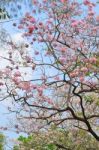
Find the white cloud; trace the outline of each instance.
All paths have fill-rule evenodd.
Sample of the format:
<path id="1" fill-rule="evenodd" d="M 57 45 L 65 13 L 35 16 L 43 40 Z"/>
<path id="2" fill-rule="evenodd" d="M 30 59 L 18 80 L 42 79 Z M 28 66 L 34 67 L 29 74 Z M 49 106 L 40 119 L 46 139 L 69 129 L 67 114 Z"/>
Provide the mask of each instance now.
<path id="1" fill-rule="evenodd" d="M 26 40 L 22 37 L 22 33 L 17 33 L 12 35 L 13 43 L 14 41 L 17 45 L 19 43 L 20 44 L 26 42 Z"/>

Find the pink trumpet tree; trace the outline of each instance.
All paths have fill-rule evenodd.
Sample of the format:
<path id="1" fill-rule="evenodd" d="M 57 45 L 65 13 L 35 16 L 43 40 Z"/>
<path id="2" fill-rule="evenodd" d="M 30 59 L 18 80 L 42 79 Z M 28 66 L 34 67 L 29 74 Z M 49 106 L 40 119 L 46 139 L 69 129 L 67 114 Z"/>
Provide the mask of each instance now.
<path id="1" fill-rule="evenodd" d="M 29 39 L 30 44 L 26 44 L 25 47 L 31 47 L 30 53 L 26 53 L 23 49 L 15 47 L 13 43 L 9 43 L 10 48 L 10 52 L 8 54 L 8 58 L 6 58 L 10 63 L 5 69 L 0 72 L 0 75 L 3 80 L 0 83 L 0 88 L 5 87 L 7 92 L 7 96 L 13 98 L 17 103 L 21 104 L 20 114 L 19 118 L 29 119 L 42 120 L 48 125 L 53 123 L 58 126 L 65 126 L 70 125 L 70 128 L 76 128 L 80 129 L 85 130 L 95 137 L 95 139 L 99 141 L 99 135 L 97 131 L 99 123 L 99 94 L 98 96 L 99 88 L 99 59 L 99 17 L 95 11 L 96 4 L 89 0 L 85 0 L 81 3 L 76 0 L 75 1 L 69 0 L 33 0 L 33 10 L 30 15 L 30 13 L 26 13 L 25 17 L 21 20 L 19 25 L 15 24 L 23 33 L 23 37 Z M 16 50 L 19 56 L 20 54 L 20 60 L 16 61 L 13 55 Z M 31 74 L 31 79 L 25 77 L 27 75 Z M 15 111 L 19 112 L 19 108 Z"/>

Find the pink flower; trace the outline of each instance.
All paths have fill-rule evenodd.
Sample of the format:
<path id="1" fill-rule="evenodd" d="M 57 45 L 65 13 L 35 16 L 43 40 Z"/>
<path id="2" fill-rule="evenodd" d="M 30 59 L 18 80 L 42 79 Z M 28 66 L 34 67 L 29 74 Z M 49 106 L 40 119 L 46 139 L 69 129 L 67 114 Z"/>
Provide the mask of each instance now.
<path id="1" fill-rule="evenodd" d="M 70 73 L 70 77 L 72 77 L 72 78 L 76 77 L 76 73 L 75 72 L 71 72 L 73 73 Z"/>
<path id="2" fill-rule="evenodd" d="M 49 99 L 46 101 L 50 104 L 54 104 L 53 103 L 51 99 Z"/>
<path id="3" fill-rule="evenodd" d="M 41 22 L 38 23 L 40 24 L 38 25 L 43 26 L 43 23 Z"/>
<path id="4" fill-rule="evenodd" d="M 44 4 L 45 3 L 49 0 L 43 0 Z"/>
<path id="5" fill-rule="evenodd" d="M 59 76 L 57 76 L 53 79 L 57 80 L 60 80 Z"/>
<path id="6" fill-rule="evenodd" d="M 30 92 L 31 90 L 31 86 L 30 82 L 22 82 L 18 84 L 18 87 L 23 90 Z"/>
<path id="7" fill-rule="evenodd" d="M 77 27 L 79 23 L 79 21 L 75 20 L 73 20 L 71 24 L 72 27 Z"/>
<path id="8" fill-rule="evenodd" d="M 27 63 L 31 63 L 32 62 L 32 58 L 30 56 L 26 56 L 26 59 Z"/>
<path id="9" fill-rule="evenodd" d="M 1 81 L 0 84 L 0 86 L 3 86 L 4 85 Z"/>
<path id="10" fill-rule="evenodd" d="M 79 79 L 81 83 L 82 82 L 84 81 L 84 77 L 81 76 Z"/>
<path id="11" fill-rule="evenodd" d="M 36 22 L 35 18 L 32 17 L 29 21 L 32 23 L 35 23 Z"/>
<path id="12" fill-rule="evenodd" d="M 66 0 L 61 0 L 62 3 L 66 2 L 64 1 Z"/>
<path id="13" fill-rule="evenodd" d="M 28 27 L 28 31 L 31 35 L 33 31 L 34 31 L 35 27 L 31 25 L 31 26 Z"/>
<path id="14" fill-rule="evenodd" d="M 33 2 L 36 6 L 38 2 L 39 1 L 35 0 Z"/>
<path id="15" fill-rule="evenodd" d="M 51 55 L 51 51 L 47 51 L 45 55 L 45 56 L 50 55 Z"/>
<path id="16" fill-rule="evenodd" d="M 19 77 L 21 76 L 21 73 L 18 71 L 14 73 L 14 76 Z"/>
<path id="17" fill-rule="evenodd" d="M 86 58 L 85 58 L 82 60 L 86 63 L 88 63 L 90 61 Z"/>
<path id="18" fill-rule="evenodd" d="M 35 55 L 39 55 L 39 52 L 37 51 L 34 52 Z"/>
<path id="19" fill-rule="evenodd" d="M 81 71 L 86 73 L 88 70 L 88 68 L 84 67 L 83 68 L 82 66 Z"/>
<path id="20" fill-rule="evenodd" d="M 15 84 L 18 85 L 21 81 L 19 78 L 15 77 L 12 78 L 12 79 Z"/>
<path id="21" fill-rule="evenodd" d="M 99 15 L 97 16 L 96 17 L 96 21 L 99 21 Z"/>
<path id="22" fill-rule="evenodd" d="M 48 80 L 47 79 L 47 77 L 45 76 L 41 76 L 41 79 L 44 81 Z"/>
<path id="23" fill-rule="evenodd" d="M 84 5 L 90 5 L 90 1 L 88 0 L 84 0 L 83 4 L 84 2 Z"/>
<path id="24" fill-rule="evenodd" d="M 19 25 L 18 28 L 19 29 L 23 29 L 23 25 Z"/>
<path id="25" fill-rule="evenodd" d="M 43 92 L 43 88 L 42 87 L 38 87 L 37 90 L 40 96 L 42 96 Z"/>
<path id="26" fill-rule="evenodd" d="M 93 16 L 94 14 L 94 12 L 93 11 L 89 11 L 88 14 L 89 16 Z"/>
<path id="27" fill-rule="evenodd" d="M 63 3 L 67 2 L 67 0 L 61 0 L 62 4 Z"/>
<path id="28" fill-rule="evenodd" d="M 11 70 L 8 68 L 7 67 L 4 71 L 5 74 L 7 75 L 11 75 Z"/>
<path id="29" fill-rule="evenodd" d="M 31 88 L 36 89 L 38 87 L 35 85 L 31 85 Z"/>
<path id="30" fill-rule="evenodd" d="M 59 57 L 59 60 L 62 64 L 63 63 L 67 60 L 66 59 L 65 57 L 61 57 L 60 59 Z"/>
<path id="31" fill-rule="evenodd" d="M 89 59 L 90 63 L 96 63 L 97 59 L 94 57 L 92 57 Z"/>
<path id="32" fill-rule="evenodd" d="M 60 51 L 63 53 L 65 53 L 66 52 L 66 48 L 63 47 L 63 49 L 62 47 Z"/>
<path id="33" fill-rule="evenodd" d="M 32 66 L 32 70 L 35 70 L 36 66 L 34 63 Z"/>

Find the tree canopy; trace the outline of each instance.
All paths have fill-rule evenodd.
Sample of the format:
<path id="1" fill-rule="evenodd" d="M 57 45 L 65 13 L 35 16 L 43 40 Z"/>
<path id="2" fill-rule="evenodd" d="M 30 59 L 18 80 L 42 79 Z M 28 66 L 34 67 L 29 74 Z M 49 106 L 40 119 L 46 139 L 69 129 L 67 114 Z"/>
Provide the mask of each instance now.
<path id="1" fill-rule="evenodd" d="M 32 11 L 25 14 L 19 22 L 13 22 L 12 26 L 16 29 L 21 32 L 25 42 L 19 45 L 14 43 L 12 39 L 6 40 L 7 46 L 7 56 L 0 56 L 3 60 L 7 62 L 7 66 L 0 71 L 0 87 L 1 101 L 6 100 L 12 99 L 14 107 L 8 107 L 8 110 L 12 112 L 16 112 L 16 116 L 19 123 L 14 125 L 18 132 L 26 129 L 30 132 L 44 128 L 47 128 L 53 124 L 58 127 L 66 129 L 73 130 L 78 129 L 78 132 L 85 130 L 87 134 L 89 139 L 89 134 L 95 138 L 95 140 L 99 141 L 99 135 L 98 131 L 99 127 L 99 15 L 95 11 L 97 3 L 93 2 L 89 0 L 83 0 L 82 2 L 69 0 L 32 0 Z M 23 125 L 21 121 L 25 123 Z"/>

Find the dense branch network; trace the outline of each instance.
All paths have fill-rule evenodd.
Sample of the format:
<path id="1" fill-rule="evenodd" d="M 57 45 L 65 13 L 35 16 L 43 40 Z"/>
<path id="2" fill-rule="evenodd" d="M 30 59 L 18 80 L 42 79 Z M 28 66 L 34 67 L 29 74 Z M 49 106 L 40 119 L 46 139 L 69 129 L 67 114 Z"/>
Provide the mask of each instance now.
<path id="1" fill-rule="evenodd" d="M 75 1 L 75 2 L 66 0 L 62 1 L 48 1 L 44 0 L 40 3 L 41 2 L 37 1 L 33 1 L 33 15 L 26 13 L 25 17 L 21 19 L 20 24 L 13 23 L 13 26 L 18 27 L 18 29 L 23 31 L 23 37 L 29 39 L 30 45 L 26 43 L 17 47 L 13 42 L 8 42 L 9 48 L 8 56 L 6 57 L 2 56 L 3 59 L 10 63 L 1 72 L 3 81 L 0 84 L 1 87 L 5 87 L 7 94 L 5 97 L 1 98 L 1 100 L 7 99 L 9 97 L 11 98 L 20 105 L 20 110 L 17 109 L 13 110 L 10 107 L 9 110 L 18 114 L 17 118 L 19 119 L 40 120 L 44 121 L 45 124 L 49 125 L 54 124 L 61 127 L 62 126 L 66 127 L 67 123 L 69 124 L 71 128 L 77 127 L 76 128 L 84 130 L 88 132 L 92 135 L 99 141 L 99 136 L 97 132 L 98 123 L 99 115 L 98 108 L 99 110 L 99 104 L 98 100 L 99 96 L 99 72 L 98 68 L 99 66 L 98 53 L 99 43 L 98 45 L 99 37 L 99 17 L 94 13 L 95 3 L 88 1 L 84 1 L 83 5 Z M 82 7 L 86 8 L 87 15 L 83 14 Z M 30 47 L 30 51 L 26 50 Z"/>

